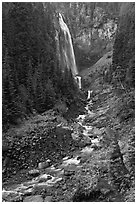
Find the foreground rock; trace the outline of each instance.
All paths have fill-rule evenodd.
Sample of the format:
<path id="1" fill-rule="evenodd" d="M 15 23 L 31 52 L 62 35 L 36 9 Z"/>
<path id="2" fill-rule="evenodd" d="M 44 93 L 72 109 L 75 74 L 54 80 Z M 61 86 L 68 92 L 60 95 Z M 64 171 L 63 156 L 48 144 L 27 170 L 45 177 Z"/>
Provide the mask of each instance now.
<path id="1" fill-rule="evenodd" d="M 36 169 L 32 169 L 34 170 L 31 170 L 27 173 L 31 176 L 36 177 L 39 175 L 40 175 L 40 171 Z"/>
<path id="2" fill-rule="evenodd" d="M 48 160 L 44 162 L 40 162 L 38 165 L 39 170 L 40 169 L 43 169 L 48 168 L 51 164 L 51 160 L 48 159 Z"/>
<path id="3" fill-rule="evenodd" d="M 21 184 L 7 185 L 6 190 L 3 190 L 3 201 L 44 202 L 87 202 L 119 202 L 124 200 L 121 194 L 119 193 L 118 188 L 124 188 L 117 183 L 122 181 L 125 186 L 129 185 L 128 173 L 126 170 L 123 157 L 121 153 L 121 148 L 124 145 L 119 142 L 115 131 L 109 129 L 109 126 L 113 126 L 113 122 L 108 119 L 107 114 L 109 108 L 107 103 L 100 105 L 96 108 L 93 109 L 93 104 L 89 101 L 87 105 L 85 114 L 79 116 L 74 124 L 68 124 L 68 122 L 60 117 L 56 121 L 56 116 L 51 114 L 50 119 L 46 116 L 46 112 L 38 121 L 37 124 L 31 133 L 27 131 L 27 135 L 31 134 L 33 143 L 30 150 L 33 150 L 30 161 L 32 160 L 33 167 L 25 170 L 25 175 L 30 176 L 24 181 L 20 181 Z M 115 175 L 121 175 L 117 181 Z M 37 153 L 34 152 L 38 149 Z M 11 179 L 14 180 L 15 177 Z M 97 98 L 98 101 L 99 96 Z"/>
<path id="4" fill-rule="evenodd" d="M 43 197 L 42 199 L 41 195 L 38 195 L 34 196 L 30 196 L 24 197 L 26 198 L 22 201 L 25 202 L 43 202 Z"/>
<path id="5" fill-rule="evenodd" d="M 23 201 L 23 199 L 22 194 L 14 191 L 9 191 L 3 190 L 2 193 L 2 201 L 7 202 L 19 202 Z"/>

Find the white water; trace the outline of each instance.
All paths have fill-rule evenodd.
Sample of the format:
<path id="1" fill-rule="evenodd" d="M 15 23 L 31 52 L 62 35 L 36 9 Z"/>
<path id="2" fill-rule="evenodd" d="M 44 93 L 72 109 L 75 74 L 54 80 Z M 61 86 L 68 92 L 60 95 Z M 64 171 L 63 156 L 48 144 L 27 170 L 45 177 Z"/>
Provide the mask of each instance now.
<path id="1" fill-rule="evenodd" d="M 80 162 L 81 161 L 77 159 L 77 155 L 76 157 L 70 159 L 66 159 L 68 160 L 63 161 L 62 166 L 68 166 L 69 164 L 73 164 L 78 165 Z"/>
<path id="2" fill-rule="evenodd" d="M 75 76 L 75 79 L 78 84 L 79 89 L 83 88 L 82 87 L 81 82 L 81 77 L 79 76 Z"/>
<path id="3" fill-rule="evenodd" d="M 69 171 L 76 172 L 80 170 L 80 173 L 83 169 L 83 165 L 82 162 L 88 160 L 92 156 L 94 149 L 94 147 L 99 147 L 102 136 L 101 134 L 101 130 L 98 129 L 92 126 L 86 125 L 84 121 L 88 114 L 89 114 L 89 110 L 88 103 L 86 107 L 87 111 L 84 115 L 79 115 L 77 119 L 77 123 L 81 124 L 82 127 L 83 125 L 83 130 L 82 134 L 88 139 L 90 135 L 91 145 L 84 147 L 79 151 L 74 153 L 72 159 L 68 156 L 64 157 L 62 160 L 61 164 L 57 165 L 59 166 L 54 166 L 54 164 L 43 171 L 41 171 L 41 174 L 37 177 L 25 182 L 21 184 L 18 184 L 13 187 L 12 186 L 12 191 L 7 190 L 3 189 L 2 194 L 3 198 L 6 197 L 12 196 L 16 197 L 18 194 L 25 195 L 30 194 L 34 195 L 33 194 L 35 187 L 46 188 L 47 190 L 52 187 L 56 185 L 57 182 L 61 182 L 64 178 L 65 172 Z M 94 117 L 96 113 L 90 111 L 90 116 Z M 77 130 L 75 137 L 80 136 L 81 132 L 82 131 L 78 132 Z M 95 138 L 91 136 L 93 135 L 97 135 L 97 137 Z M 72 132 L 72 136 L 73 138 L 73 134 Z M 50 163 L 50 160 L 46 160 L 49 161 Z M 66 128 L 66 126 L 63 127 Z"/>
<path id="4" fill-rule="evenodd" d="M 61 50 L 60 50 L 62 54 L 61 58 L 61 62 L 62 61 L 64 66 L 68 66 L 66 67 L 70 70 L 71 69 L 73 76 L 79 75 L 78 74 L 78 72 L 75 60 L 74 50 L 73 47 L 71 35 L 68 27 L 64 21 L 61 14 L 59 12 L 59 23 L 62 33 L 61 32 L 61 37 L 60 46 Z"/>
<path id="5" fill-rule="evenodd" d="M 76 82 L 78 85 L 79 89 L 81 89 L 82 85 L 81 84 L 81 78 L 82 77 L 78 76 L 78 72 L 75 59 L 74 51 L 72 41 L 71 35 L 68 27 L 64 21 L 61 14 L 59 12 L 59 23 L 61 31 L 60 33 L 56 33 L 56 38 L 58 50 L 58 55 L 60 60 L 60 64 L 62 68 L 63 72 L 67 66 L 68 71 L 69 70 L 71 70 L 72 73 Z"/>
<path id="6" fill-rule="evenodd" d="M 88 101 L 91 97 L 91 95 L 93 91 L 91 90 L 92 91 L 88 90 L 88 95 L 87 99 Z"/>

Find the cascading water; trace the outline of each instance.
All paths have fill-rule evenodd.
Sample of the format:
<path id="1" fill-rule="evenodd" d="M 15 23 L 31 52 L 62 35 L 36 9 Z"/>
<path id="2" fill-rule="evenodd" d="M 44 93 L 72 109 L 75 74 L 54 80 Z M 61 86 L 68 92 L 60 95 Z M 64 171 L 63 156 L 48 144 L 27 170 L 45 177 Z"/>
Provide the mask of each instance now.
<path id="1" fill-rule="evenodd" d="M 87 100 L 88 100 L 91 98 L 91 94 L 94 92 L 92 90 L 88 90 L 88 95 Z"/>
<path id="2" fill-rule="evenodd" d="M 59 12 L 59 22 L 60 32 L 58 33 L 56 33 L 56 40 L 58 37 L 58 43 L 57 43 L 59 54 L 58 52 L 59 60 L 63 71 L 67 66 L 67 68 L 69 71 L 70 69 L 76 82 L 77 84 L 78 82 L 78 86 L 81 90 L 81 78 L 82 77 L 78 76 L 78 72 L 75 59 L 74 51 L 72 41 L 71 35 L 68 27 L 64 21 L 62 16 Z"/>
<path id="3" fill-rule="evenodd" d="M 61 51 L 63 52 L 61 52 L 63 56 L 60 57 L 63 57 L 64 61 L 64 62 L 68 69 L 71 69 L 72 73 L 74 76 L 78 74 L 77 66 L 76 65 L 74 52 L 73 48 L 72 41 L 69 29 L 65 22 L 64 22 L 61 14 L 59 12 L 59 23 L 61 30 L 60 41 L 60 45 L 62 50 Z"/>
<path id="4" fill-rule="evenodd" d="M 78 84 L 80 90 L 82 88 L 81 81 L 81 77 L 79 76 L 75 76 L 75 79 Z"/>

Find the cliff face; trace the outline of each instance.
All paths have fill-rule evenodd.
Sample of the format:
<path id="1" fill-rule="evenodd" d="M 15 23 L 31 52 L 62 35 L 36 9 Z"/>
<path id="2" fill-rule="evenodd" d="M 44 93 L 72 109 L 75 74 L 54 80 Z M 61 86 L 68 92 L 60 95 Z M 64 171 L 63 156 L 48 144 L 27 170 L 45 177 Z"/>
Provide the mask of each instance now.
<path id="1" fill-rule="evenodd" d="M 83 29 L 77 36 L 74 42 L 75 42 L 76 60 L 81 71 L 83 65 L 84 68 L 84 62 L 86 66 L 90 66 L 94 64 L 98 61 L 98 59 L 108 52 L 112 50 L 116 32 L 117 28 L 117 21 L 108 17 L 105 12 L 107 12 L 105 10 L 100 7 L 96 7 L 94 10 L 93 20 L 92 23 L 92 27 L 90 24 L 88 25 L 88 20 L 89 16 L 85 16 L 85 24 L 87 24 Z M 81 52 L 81 56 L 82 60 L 79 61 L 80 57 L 79 56 Z"/>
<path id="2" fill-rule="evenodd" d="M 114 45 L 113 62 L 113 67 L 115 78 L 118 82 L 118 78 L 120 80 L 123 85 L 126 89 L 134 88 L 135 84 L 135 7 L 134 3 L 127 3 L 122 5 L 120 15 L 119 25 Z"/>

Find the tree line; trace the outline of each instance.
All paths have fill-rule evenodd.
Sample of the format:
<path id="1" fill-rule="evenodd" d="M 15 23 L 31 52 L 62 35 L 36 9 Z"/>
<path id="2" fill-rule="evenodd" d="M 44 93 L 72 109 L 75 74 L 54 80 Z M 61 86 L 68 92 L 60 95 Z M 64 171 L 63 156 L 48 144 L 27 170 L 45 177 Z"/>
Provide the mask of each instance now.
<path id="1" fill-rule="evenodd" d="M 22 118 L 33 113 L 34 110 L 40 113 L 53 107 L 58 100 L 64 100 L 70 103 L 74 97 L 74 93 L 77 89 L 73 80 L 71 72 L 67 71 L 63 75 L 59 64 L 57 54 L 55 38 L 56 32 L 54 24 L 54 20 L 56 12 L 55 7 L 50 3 L 13 2 L 7 3 L 6 2 L 2 4 L 2 52 L 2 64 L 3 68 L 2 75 L 2 114 L 3 124 L 16 123 L 18 118 Z"/>

